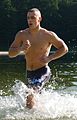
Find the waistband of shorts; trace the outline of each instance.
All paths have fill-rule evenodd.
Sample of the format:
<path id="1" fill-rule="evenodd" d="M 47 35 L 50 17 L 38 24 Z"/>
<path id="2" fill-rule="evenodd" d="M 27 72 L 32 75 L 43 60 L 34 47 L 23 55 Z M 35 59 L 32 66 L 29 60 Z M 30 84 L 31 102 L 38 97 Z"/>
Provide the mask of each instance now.
<path id="1" fill-rule="evenodd" d="M 29 71 L 31 70 L 27 70 L 27 72 L 31 72 L 29 73 L 34 72 L 35 72 L 46 69 L 46 68 L 50 66 L 46 65 L 42 67 L 35 70 Z"/>

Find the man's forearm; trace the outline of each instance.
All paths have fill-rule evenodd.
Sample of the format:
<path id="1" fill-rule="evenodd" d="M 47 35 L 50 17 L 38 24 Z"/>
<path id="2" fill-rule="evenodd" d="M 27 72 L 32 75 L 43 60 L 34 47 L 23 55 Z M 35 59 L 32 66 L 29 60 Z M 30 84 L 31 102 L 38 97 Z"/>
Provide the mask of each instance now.
<path id="1" fill-rule="evenodd" d="M 10 58 L 15 57 L 18 55 L 19 55 L 20 51 L 21 51 L 21 47 L 10 47 L 9 52 L 9 56 Z"/>
<path id="2" fill-rule="evenodd" d="M 67 53 L 68 52 L 68 48 L 66 49 L 65 49 L 63 47 L 57 50 L 56 51 L 56 52 L 49 56 L 50 61 L 55 60 L 61 57 Z"/>

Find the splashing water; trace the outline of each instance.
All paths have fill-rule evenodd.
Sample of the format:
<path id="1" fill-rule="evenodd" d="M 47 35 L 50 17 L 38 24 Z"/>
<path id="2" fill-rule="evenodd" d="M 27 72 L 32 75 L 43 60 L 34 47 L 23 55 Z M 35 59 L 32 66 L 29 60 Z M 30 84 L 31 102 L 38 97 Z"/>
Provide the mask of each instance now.
<path id="1" fill-rule="evenodd" d="M 26 104 L 26 97 L 31 91 L 24 83 L 19 80 L 17 80 L 16 79 L 15 84 L 11 89 L 12 92 L 13 90 L 13 95 L 7 96 L 0 96 L 0 120 L 77 120 L 77 89 L 74 85 L 74 87 L 70 87 L 66 89 L 62 90 L 43 89 L 40 95 L 39 93 L 35 94 L 36 103 L 33 109 L 29 109 L 25 106 Z"/>

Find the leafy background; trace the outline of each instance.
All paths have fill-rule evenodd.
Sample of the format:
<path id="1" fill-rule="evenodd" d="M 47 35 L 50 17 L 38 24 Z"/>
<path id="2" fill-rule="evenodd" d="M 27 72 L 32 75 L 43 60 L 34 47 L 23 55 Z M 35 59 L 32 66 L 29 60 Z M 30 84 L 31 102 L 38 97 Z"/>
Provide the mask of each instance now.
<path id="1" fill-rule="evenodd" d="M 10 45 L 14 39 L 16 32 L 29 26 L 27 26 L 26 16 L 28 9 L 33 8 L 31 7 L 36 7 L 41 11 L 43 19 L 42 24 L 41 22 L 42 27 L 43 27 L 49 30 L 53 31 L 61 38 L 65 41 L 69 48 L 69 51 L 77 51 L 77 0 L 36 0 L 38 1 L 34 0 L 0 0 L 0 51 L 8 51 Z"/>

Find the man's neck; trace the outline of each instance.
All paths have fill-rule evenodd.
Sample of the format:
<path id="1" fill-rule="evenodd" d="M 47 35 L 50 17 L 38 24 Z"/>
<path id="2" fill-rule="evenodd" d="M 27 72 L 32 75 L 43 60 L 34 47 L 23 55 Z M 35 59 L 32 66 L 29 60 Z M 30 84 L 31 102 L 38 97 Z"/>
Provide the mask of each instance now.
<path id="1" fill-rule="evenodd" d="M 40 31 L 41 27 L 39 26 L 33 29 L 29 29 L 29 33 L 32 35 L 35 35 Z"/>

